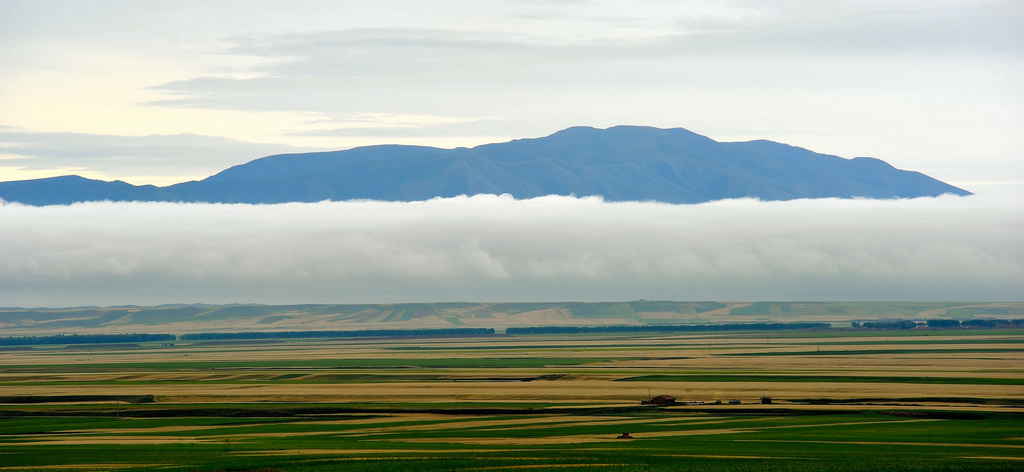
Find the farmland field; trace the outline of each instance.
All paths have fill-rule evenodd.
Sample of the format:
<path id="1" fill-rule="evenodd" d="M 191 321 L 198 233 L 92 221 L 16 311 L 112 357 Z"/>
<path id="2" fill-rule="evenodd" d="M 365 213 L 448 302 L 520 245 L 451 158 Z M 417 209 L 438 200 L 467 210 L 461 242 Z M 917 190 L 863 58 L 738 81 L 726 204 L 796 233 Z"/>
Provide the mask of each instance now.
<path id="1" fill-rule="evenodd" d="M 0 470 L 505 470 L 771 470 L 775 471 L 894 470 L 1024 470 L 1024 330 L 801 331 L 459 337 L 157 342 L 7 347 L 0 351 Z M 656 395 L 675 396 L 675 406 L 641 406 L 640 401 Z"/>

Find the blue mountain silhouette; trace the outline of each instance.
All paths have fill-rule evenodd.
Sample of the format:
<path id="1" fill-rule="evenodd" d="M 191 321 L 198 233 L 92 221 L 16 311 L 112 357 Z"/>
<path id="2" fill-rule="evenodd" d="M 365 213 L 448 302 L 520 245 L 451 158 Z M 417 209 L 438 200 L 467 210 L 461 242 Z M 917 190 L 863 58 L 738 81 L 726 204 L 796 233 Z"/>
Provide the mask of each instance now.
<path id="1" fill-rule="evenodd" d="M 766 200 L 786 200 L 804 198 L 907 198 L 945 194 L 970 195 L 965 191 L 917 172 L 899 170 L 875 158 L 844 159 L 770 141 L 719 142 L 680 128 L 670 129 L 619 125 L 608 129 L 573 127 L 546 137 L 454 149 L 396 145 L 367 146 L 343 151 L 274 155 L 229 168 L 206 179 L 162 187 L 134 186 L 121 181 L 105 182 L 74 176 L 0 183 L 0 199 L 34 205 L 65 204 L 84 201 L 166 201 L 243 203 L 251 204 L 361 199 L 408 201 L 476 194 L 510 194 L 518 199 L 549 195 L 600 196 L 609 201 L 656 201 L 672 203 L 694 203 L 731 198 L 751 197 Z"/>

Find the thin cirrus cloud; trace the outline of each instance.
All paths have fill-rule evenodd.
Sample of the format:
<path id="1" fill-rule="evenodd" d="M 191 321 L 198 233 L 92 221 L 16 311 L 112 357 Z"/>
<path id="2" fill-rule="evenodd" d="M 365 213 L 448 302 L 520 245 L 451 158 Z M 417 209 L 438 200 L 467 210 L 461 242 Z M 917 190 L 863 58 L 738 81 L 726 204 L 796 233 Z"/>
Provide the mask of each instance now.
<path id="1" fill-rule="evenodd" d="M 278 144 L 251 143 L 218 137 L 189 134 L 134 136 L 103 135 L 65 132 L 29 132 L 14 128 L 0 126 L 0 167 L 13 167 L 27 171 L 52 169 L 85 170 L 103 175 L 162 177 L 167 184 L 195 178 L 203 178 L 233 165 L 270 154 L 319 150 L 314 148 L 300 148 Z"/>
<path id="2" fill-rule="evenodd" d="M 408 203 L 364 201 L 253 205 L 106 202 L 44 207 L 0 205 L 0 286 L 4 287 L 2 306 L 26 306 L 257 302 L 264 303 L 327 302 L 613 300 L 637 299 L 716 300 L 1013 300 L 1020 297 L 1019 282 L 1024 276 L 1024 250 L 1016 236 L 1024 233 L 1020 198 L 944 197 L 906 200 L 803 200 L 784 202 L 731 200 L 692 205 L 631 202 L 613 203 L 594 198 L 555 197 L 517 200 L 507 196 L 482 195 Z"/>
<path id="3" fill-rule="evenodd" d="M 726 140 L 767 138 L 840 155 L 870 155 L 944 179 L 992 179 L 998 174 L 1020 173 L 1017 151 L 1022 143 L 1015 132 L 1023 121 L 1012 79 L 1021 73 L 1020 27 L 1024 14 L 1019 2 L 977 2 L 832 3 L 776 2 L 766 6 L 740 4 L 724 15 L 687 15 L 684 8 L 654 16 L 610 22 L 608 17 L 583 15 L 580 8 L 552 8 L 548 15 L 515 22 L 388 26 L 383 24 L 286 33 L 238 36 L 226 40 L 222 54 L 255 59 L 245 75 L 206 74 L 154 85 L 151 90 L 164 96 L 145 105 L 181 109 L 225 109 L 257 113 L 296 111 L 317 116 L 322 120 L 286 134 L 289 139 L 334 139 L 339 143 L 369 143 L 412 137 L 447 139 L 426 144 L 450 147 L 547 134 L 574 125 L 608 126 L 638 124 L 666 127 L 684 126 Z M 992 166 L 963 167 L 964 155 L 979 155 L 979 145 Z M 600 33 L 626 25 L 645 30 L 647 34 Z M 379 116 L 377 126 L 369 127 L 352 116 Z M 419 116 L 421 120 L 400 122 L 396 116 Z"/>
<path id="4" fill-rule="evenodd" d="M 1024 39 L 1016 25 L 1024 18 L 1024 10 L 1011 4 L 994 3 L 938 9 L 869 9 L 865 11 L 831 8 L 801 12 L 795 9 L 757 19 L 695 27 L 685 23 L 654 37 L 619 38 L 589 37 L 573 41 L 521 33 L 497 33 L 416 28 L 347 29 L 239 38 L 223 54 L 262 58 L 247 77 L 203 76 L 161 84 L 153 89 L 172 95 L 149 105 L 269 111 L 273 110 L 334 111 L 340 106 L 364 111 L 395 112 L 447 109 L 464 113 L 478 112 L 478 102 L 452 103 L 451 97 L 483 96 L 510 103 L 525 97 L 568 90 L 596 92 L 614 88 L 661 87 L 714 87 L 723 76 L 741 71 L 748 88 L 750 72 L 770 72 L 784 64 L 789 73 L 771 72 L 767 77 L 780 76 L 782 81 L 814 86 L 813 64 L 806 64 L 808 56 L 836 62 L 849 75 L 862 76 L 863 60 L 871 60 L 873 72 L 893 66 L 885 58 L 903 57 L 905 61 L 926 62 L 937 57 L 996 57 L 1020 59 L 1020 51 L 1009 46 Z"/>

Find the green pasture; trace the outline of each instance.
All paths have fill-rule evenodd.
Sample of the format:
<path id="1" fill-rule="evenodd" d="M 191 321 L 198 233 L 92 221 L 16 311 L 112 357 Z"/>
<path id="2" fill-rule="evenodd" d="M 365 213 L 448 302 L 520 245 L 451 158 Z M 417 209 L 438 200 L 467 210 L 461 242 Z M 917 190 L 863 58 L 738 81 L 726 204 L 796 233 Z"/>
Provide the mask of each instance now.
<path id="1" fill-rule="evenodd" d="M 200 344 L 76 347 L 10 352 L 13 360 L 0 367 L 0 471 L 147 470 L 218 472 L 323 471 L 557 471 L 574 470 L 641 471 L 1024 471 L 1024 409 L 1012 389 L 1024 386 L 1018 360 L 1024 338 L 1022 330 L 927 331 L 875 332 L 860 331 L 605 335 L 551 335 L 499 337 L 487 346 L 471 339 L 317 341 L 212 345 Z M 588 379 L 604 382 L 616 378 L 647 392 L 643 384 L 740 383 L 784 384 L 789 391 L 810 392 L 808 381 L 864 390 L 871 384 L 922 385 L 899 398 L 776 398 L 776 405 L 725 405 L 650 407 L 573 397 L 574 389 L 589 389 Z M 461 382 L 532 382 L 516 386 L 569 388 L 566 397 L 493 396 L 470 402 L 445 396 L 388 398 L 388 383 L 457 385 Z M 315 384 L 361 384 L 381 384 L 380 394 L 357 398 L 358 403 L 300 403 L 304 395 L 317 395 Z M 229 385 L 246 403 L 211 394 L 209 403 L 172 403 L 160 396 L 176 384 Z M 252 387 L 292 384 L 297 396 L 262 403 L 246 393 Z M 949 386 L 949 398 L 927 397 L 939 385 Z M 928 360 L 909 370 L 898 369 L 915 357 Z M 116 396 L 121 385 L 140 395 Z M 687 363 L 687 354 L 715 364 Z M 985 398 L 986 389 L 1011 393 Z M 61 386 L 62 395 L 45 391 L 47 386 Z M 260 350 L 264 360 L 246 356 L 251 350 Z M 914 405 L 935 400 L 944 406 Z M 634 439 L 615 439 L 627 431 Z M 318 357 L 302 357 L 319 348 Z"/>
<path id="2" fill-rule="evenodd" d="M 987 354 L 1010 353 L 1024 353 L 1024 348 L 945 348 L 923 349 L 914 348 L 882 349 L 820 350 L 796 351 L 765 351 L 759 352 L 725 353 L 719 355 L 732 356 L 743 356 L 747 357 L 758 356 L 837 356 L 870 355 L 917 354 Z"/>
<path id="3" fill-rule="evenodd" d="M 117 419 L 110 417 L 4 417 L 0 413 L 0 458 L 6 470 L 94 470 L 242 471 L 509 470 L 520 468 L 543 470 L 675 471 L 679 470 L 824 471 L 940 470 L 947 471 L 1020 471 L 1024 439 L 1024 414 L 986 414 L 965 419 L 901 416 L 891 412 L 862 412 L 843 414 L 750 415 L 737 412 L 690 413 L 673 409 L 652 409 L 637 413 L 529 414 L 458 414 L 423 417 L 407 413 L 301 416 L 280 418 L 172 417 Z M 614 439 L 626 431 L 635 439 Z"/>
<path id="4" fill-rule="evenodd" d="M 944 377 L 874 376 L 834 375 L 813 373 L 798 375 L 724 373 L 720 374 L 651 375 L 647 375 L 617 379 L 621 381 L 646 382 L 834 382 L 932 384 L 1002 385 L 1024 385 L 1024 379 L 1014 378 L 986 377 Z"/>

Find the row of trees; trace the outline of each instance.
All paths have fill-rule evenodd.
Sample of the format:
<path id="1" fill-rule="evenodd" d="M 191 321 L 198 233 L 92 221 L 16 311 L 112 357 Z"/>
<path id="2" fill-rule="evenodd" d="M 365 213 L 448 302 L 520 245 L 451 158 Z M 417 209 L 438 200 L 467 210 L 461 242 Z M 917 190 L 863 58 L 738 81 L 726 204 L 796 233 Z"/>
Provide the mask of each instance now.
<path id="1" fill-rule="evenodd" d="M 178 338 L 183 341 L 210 340 L 276 339 L 332 338 L 373 337 L 441 337 L 464 336 L 486 336 L 496 334 L 493 328 L 441 328 L 439 329 L 384 329 L 341 331 L 300 331 L 266 332 L 208 333 L 201 333 L 183 334 Z"/>
<path id="2" fill-rule="evenodd" d="M 831 328 L 829 323 L 807 322 L 794 322 L 790 323 L 737 323 L 693 325 L 624 325 L 602 326 L 556 326 L 534 327 L 511 327 L 506 329 L 506 334 L 513 335 L 546 334 L 581 334 L 591 333 L 596 334 L 619 333 L 660 333 L 683 332 L 725 331 L 748 330 L 760 331 L 781 330 L 823 330 Z"/>
<path id="3" fill-rule="evenodd" d="M 74 334 L 70 335 L 38 336 L 10 337 L 0 338 L 0 345 L 27 345 L 50 344 L 87 344 L 110 343 L 131 343 L 157 341 L 175 341 L 176 336 L 168 334 L 97 334 L 83 335 Z"/>
<path id="4" fill-rule="evenodd" d="M 884 320 L 886 321 L 851 322 L 851 326 L 855 329 L 891 330 L 912 329 L 918 327 L 918 323 L 910 320 Z"/>
<path id="5" fill-rule="evenodd" d="M 1024 327 L 1024 319 L 975 319 L 962 321 L 953 319 L 930 319 L 923 322 L 918 322 L 911 320 L 887 320 L 881 321 L 851 322 L 853 329 L 868 329 L 891 330 L 923 328 L 938 329 L 979 329 L 1002 328 L 1017 328 Z"/>
<path id="6" fill-rule="evenodd" d="M 1024 327 L 1024 319 L 1014 319 L 1010 320 L 1004 319 L 975 319 L 960 321 L 956 320 L 936 319 L 926 321 L 926 326 L 930 328 L 962 328 L 973 329 Z"/>
<path id="7" fill-rule="evenodd" d="M 491 328 L 440 328 L 436 329 L 383 329 L 336 331 L 233 332 L 194 333 L 177 336 L 169 334 L 104 334 L 7 337 L 0 338 L 0 346 L 17 346 L 59 344 L 73 345 L 80 344 L 122 343 L 224 340 L 386 337 L 421 337 L 492 336 L 496 332 Z M 830 324 L 821 322 L 792 322 L 788 323 L 738 323 L 691 325 L 634 325 L 511 327 L 506 329 L 507 335 L 558 334 L 602 334 L 696 332 L 747 330 L 756 331 L 789 330 L 830 330 Z M 902 330 L 919 328 L 942 329 L 966 329 L 1019 328 L 1024 327 L 1024 319 L 976 319 L 960 321 L 953 319 L 932 319 L 921 322 L 903 319 L 878 321 L 851 322 L 853 329 L 886 330 Z"/>
<path id="8" fill-rule="evenodd" d="M 177 340 L 186 341 L 287 339 L 380 337 L 422 337 L 485 336 L 496 335 L 493 328 L 440 328 L 436 329 L 382 329 L 338 331 L 231 332 L 194 333 L 177 336 L 169 334 L 117 334 L 71 335 L 13 337 L 0 338 L 0 345 L 79 344 L 121 343 L 134 343 L 152 341 L 172 342 Z M 594 333 L 652 333 L 751 330 L 790 330 L 829 329 L 829 323 L 734 323 L 732 324 L 632 326 L 626 325 L 590 327 L 584 326 L 571 326 L 507 328 L 506 335 Z"/>

